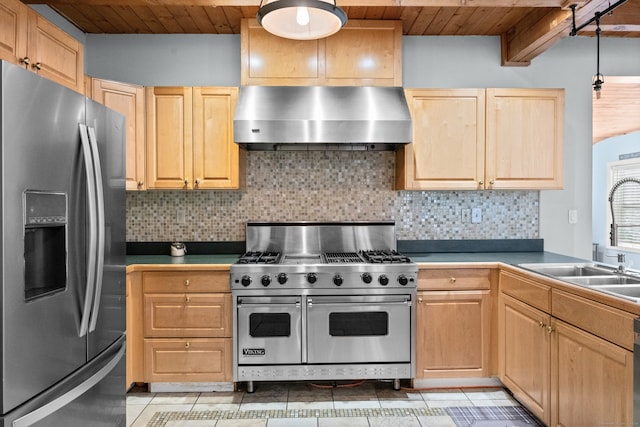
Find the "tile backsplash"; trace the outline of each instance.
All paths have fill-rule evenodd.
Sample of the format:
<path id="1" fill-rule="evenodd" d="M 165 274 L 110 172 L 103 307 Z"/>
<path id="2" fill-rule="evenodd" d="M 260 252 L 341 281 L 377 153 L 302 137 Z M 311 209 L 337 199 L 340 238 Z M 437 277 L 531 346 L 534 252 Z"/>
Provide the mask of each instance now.
<path id="1" fill-rule="evenodd" d="M 245 239 L 244 227 L 247 221 L 348 221 L 395 220 L 398 239 L 407 240 L 464 239 L 536 239 L 539 233 L 539 191 L 394 191 L 395 154 L 391 152 L 362 152 L 321 151 L 316 152 L 247 152 L 246 188 L 241 191 L 152 191 L 127 193 L 127 240 L 132 242 L 155 241 L 241 241 Z M 482 222 L 478 224 L 462 221 L 462 209 L 481 208 Z M 178 212 L 181 208 L 185 214 L 184 223 L 178 223 Z"/>

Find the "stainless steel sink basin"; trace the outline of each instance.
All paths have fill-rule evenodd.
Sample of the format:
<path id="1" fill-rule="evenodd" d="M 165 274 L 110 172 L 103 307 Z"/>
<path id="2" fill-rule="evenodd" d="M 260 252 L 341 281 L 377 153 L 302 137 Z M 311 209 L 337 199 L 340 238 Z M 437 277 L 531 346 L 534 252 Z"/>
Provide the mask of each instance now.
<path id="1" fill-rule="evenodd" d="M 558 278 L 572 283 L 589 287 L 608 285 L 614 285 L 618 286 L 623 285 L 640 285 L 640 278 L 635 278 L 622 275 L 612 275 L 580 277 L 558 277 Z"/>
<path id="2" fill-rule="evenodd" d="M 613 269 L 596 264 L 586 263 L 580 263 L 576 264 L 572 263 L 565 264 L 559 263 L 532 263 L 530 264 L 520 264 L 519 266 L 539 273 L 555 277 L 573 277 L 592 276 L 613 275 L 614 273 Z"/>
<path id="3" fill-rule="evenodd" d="M 613 294 L 613 295 L 625 297 L 632 298 L 636 300 L 640 299 L 640 281 L 638 284 L 616 285 L 607 285 L 591 286 L 591 289 L 597 290 Z"/>

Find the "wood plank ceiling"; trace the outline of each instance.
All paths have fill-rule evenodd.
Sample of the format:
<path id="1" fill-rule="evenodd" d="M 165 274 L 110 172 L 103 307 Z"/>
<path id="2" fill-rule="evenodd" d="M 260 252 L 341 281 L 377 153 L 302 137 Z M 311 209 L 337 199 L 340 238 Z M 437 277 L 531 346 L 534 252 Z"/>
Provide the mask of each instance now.
<path id="1" fill-rule="evenodd" d="M 525 65 L 561 38 L 569 36 L 571 28 L 571 11 L 567 6 L 573 3 L 578 4 L 575 22 L 579 25 L 593 17 L 595 12 L 604 10 L 619 0 L 382 0 L 337 0 L 338 5 L 345 10 L 350 20 L 402 20 L 403 34 L 414 36 L 501 36 L 503 65 Z M 85 33 L 105 34 L 239 34 L 241 18 L 254 18 L 260 4 L 260 0 L 21 0 L 27 4 L 46 4 L 63 16 Z M 640 0 L 628 0 L 612 13 L 601 18 L 602 37 L 640 37 Z M 595 27 L 591 25 L 578 34 L 592 37 Z"/>

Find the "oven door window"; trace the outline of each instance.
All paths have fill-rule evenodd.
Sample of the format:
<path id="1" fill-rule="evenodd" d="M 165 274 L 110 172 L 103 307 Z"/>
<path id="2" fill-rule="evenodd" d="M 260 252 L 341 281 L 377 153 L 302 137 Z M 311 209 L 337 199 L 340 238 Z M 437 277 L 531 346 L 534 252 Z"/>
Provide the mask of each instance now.
<path id="1" fill-rule="evenodd" d="M 390 315 L 386 312 L 363 312 L 359 313 L 347 312 L 334 312 L 329 314 L 329 334 L 334 337 L 380 336 L 384 336 L 388 335 L 389 327 L 388 316 Z"/>
<path id="2" fill-rule="evenodd" d="M 289 337 L 291 334 L 291 317 L 289 313 L 255 313 L 250 314 L 249 325 L 249 335 L 254 338 L 279 337 Z"/>

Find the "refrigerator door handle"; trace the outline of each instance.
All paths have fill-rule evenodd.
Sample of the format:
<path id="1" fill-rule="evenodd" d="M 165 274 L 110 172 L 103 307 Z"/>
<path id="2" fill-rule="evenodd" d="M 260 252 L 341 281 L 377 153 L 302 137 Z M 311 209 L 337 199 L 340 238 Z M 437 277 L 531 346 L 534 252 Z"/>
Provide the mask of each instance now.
<path id="1" fill-rule="evenodd" d="M 98 241 L 98 230 L 96 192 L 95 173 L 88 133 L 87 126 L 83 124 L 79 124 L 80 135 L 87 180 L 88 217 L 89 229 L 89 247 L 88 249 L 89 257 L 87 265 L 87 280 L 81 320 L 79 336 L 81 337 L 87 334 L 88 330 L 92 304 L 94 297 L 96 269 L 96 264 L 97 260 L 95 255 L 97 251 Z"/>
<path id="2" fill-rule="evenodd" d="M 120 348 L 110 361 L 85 381 L 63 394 L 34 410 L 13 421 L 11 427 L 27 427 L 41 420 L 67 405 L 77 398 L 84 394 L 107 376 L 111 372 L 124 356 L 126 347 L 123 340 Z"/>
<path id="3" fill-rule="evenodd" d="M 93 332 L 96 327 L 101 299 L 103 278 L 104 262 L 105 234 L 105 211 L 103 185 L 103 179 L 99 154 L 97 138 L 93 127 L 88 127 L 88 132 L 94 166 L 96 192 L 97 212 L 97 223 L 98 233 L 96 257 L 97 262 L 96 267 L 95 284 L 93 302 L 93 308 L 91 311 L 91 316 L 89 332 Z"/>

